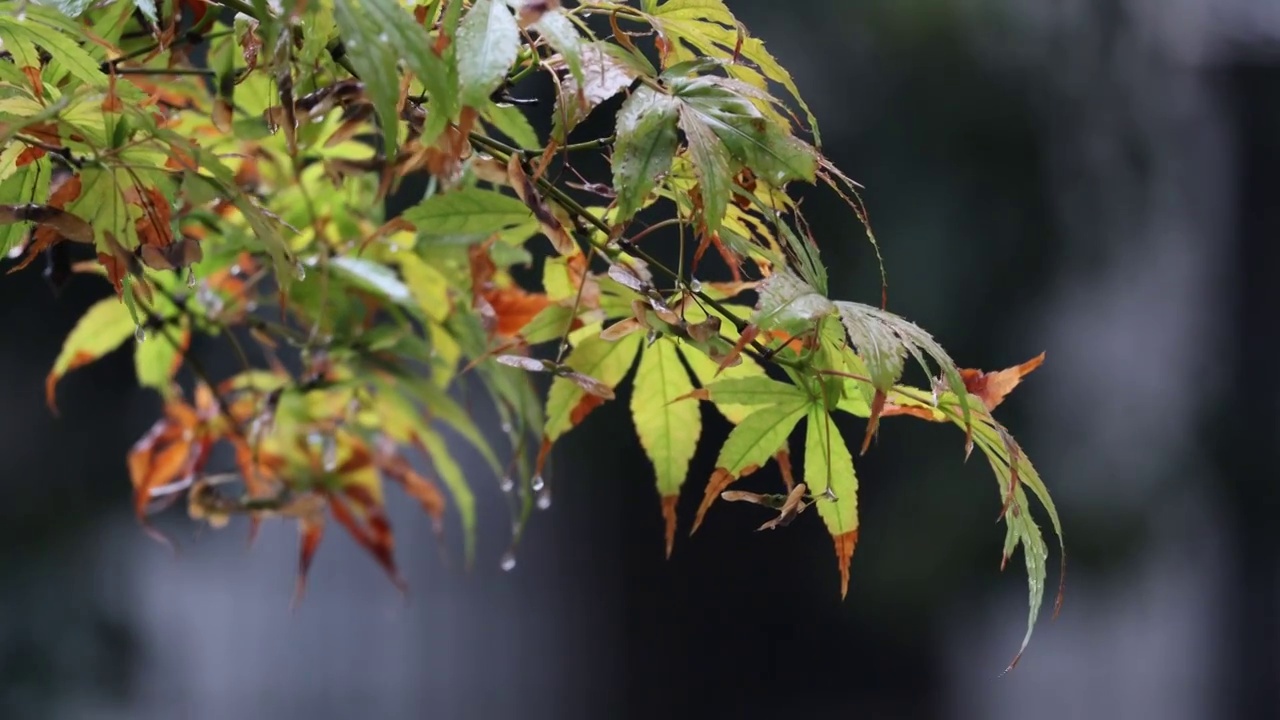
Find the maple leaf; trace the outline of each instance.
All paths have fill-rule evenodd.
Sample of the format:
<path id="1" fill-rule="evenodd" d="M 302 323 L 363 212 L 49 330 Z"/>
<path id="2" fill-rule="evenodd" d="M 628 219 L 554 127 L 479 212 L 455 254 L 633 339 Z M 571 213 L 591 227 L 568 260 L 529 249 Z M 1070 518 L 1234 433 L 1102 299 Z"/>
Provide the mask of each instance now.
<path id="1" fill-rule="evenodd" d="M 571 72 L 561 78 L 553 119 L 552 138 L 559 143 L 564 143 L 570 132 L 589 115 L 593 109 L 624 90 L 641 74 L 653 74 L 646 60 L 614 45 L 601 42 L 589 42 L 578 47 L 582 76 L 580 80 Z M 573 69 L 566 58 L 553 58 L 547 64 L 554 70 Z"/>
<path id="2" fill-rule="evenodd" d="M 114 296 L 96 302 L 81 318 L 66 339 L 52 369 L 46 377 L 46 401 L 52 411 L 56 412 L 56 384 L 66 373 L 95 361 L 119 347 L 136 333 L 137 327 L 126 305 Z"/>
<path id="3" fill-rule="evenodd" d="M 756 471 L 784 445 L 790 432 L 807 411 L 808 398 L 801 398 L 753 412 L 733 428 L 720 450 L 716 463 L 716 468 L 708 483 L 703 499 L 696 514 L 690 534 L 695 533 L 701 524 L 707 511 L 717 496 L 735 481 Z"/>

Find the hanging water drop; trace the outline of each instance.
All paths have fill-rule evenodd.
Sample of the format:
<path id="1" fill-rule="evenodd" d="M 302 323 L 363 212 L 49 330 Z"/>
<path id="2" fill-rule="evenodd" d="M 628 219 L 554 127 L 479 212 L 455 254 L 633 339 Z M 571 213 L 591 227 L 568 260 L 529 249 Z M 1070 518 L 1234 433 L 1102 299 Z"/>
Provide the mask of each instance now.
<path id="1" fill-rule="evenodd" d="M 196 277 L 194 272 L 194 268 L 188 267 L 187 271 L 186 284 L 189 289 L 195 288 L 196 284 Z"/>
<path id="2" fill-rule="evenodd" d="M 146 337 L 146 331 L 142 325 L 136 325 L 134 336 L 136 341 L 140 343 L 144 341 Z"/>
<path id="3" fill-rule="evenodd" d="M 516 558 L 514 552 L 508 549 L 503 555 L 500 561 L 500 566 L 503 571 L 510 572 L 516 567 Z"/>
<path id="4" fill-rule="evenodd" d="M 511 493 L 515 487 L 515 483 L 512 478 L 504 476 L 500 481 L 500 488 L 503 493 Z"/>
<path id="5" fill-rule="evenodd" d="M 306 270 L 304 265 L 300 262 L 295 262 L 295 276 L 298 281 L 304 281 L 306 278 Z"/>
<path id="6" fill-rule="evenodd" d="M 229 270 L 230 276 L 238 278 L 244 276 L 244 271 L 239 264 L 234 264 L 230 266 Z"/>
<path id="7" fill-rule="evenodd" d="M 513 427 L 510 422 L 503 421 L 500 426 L 503 434 L 510 435 L 513 431 Z"/>
<path id="8" fill-rule="evenodd" d="M 385 44 L 389 43 L 390 41 L 389 35 L 385 32 L 379 34 L 378 39 L 379 42 Z"/>
<path id="9" fill-rule="evenodd" d="M 544 487 L 538 494 L 536 500 L 536 505 L 539 510 L 548 510 L 552 504 L 552 499 L 550 489 L 549 487 Z"/>
<path id="10" fill-rule="evenodd" d="M 531 483 L 532 490 L 535 492 L 541 492 L 546 485 L 544 478 L 539 473 L 532 478 Z"/>
<path id="11" fill-rule="evenodd" d="M 702 291 L 702 283 L 697 279 L 695 278 L 690 280 L 689 285 L 689 290 L 695 293 Z"/>

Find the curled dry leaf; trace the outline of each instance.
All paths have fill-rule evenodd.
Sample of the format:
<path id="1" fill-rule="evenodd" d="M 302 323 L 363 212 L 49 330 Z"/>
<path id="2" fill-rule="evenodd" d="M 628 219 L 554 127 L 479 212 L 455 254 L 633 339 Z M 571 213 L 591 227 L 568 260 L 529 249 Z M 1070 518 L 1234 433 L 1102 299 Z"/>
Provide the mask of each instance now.
<path id="1" fill-rule="evenodd" d="M 524 170 L 519 154 L 513 152 L 507 166 L 508 178 L 517 195 L 533 213 L 542 231 L 557 252 L 562 255 L 573 255 L 579 252 L 577 246 L 564 226 L 538 192 L 536 185 Z"/>
<path id="2" fill-rule="evenodd" d="M 1037 356 L 1019 365 L 998 371 L 986 372 L 970 369 L 960 369 L 960 373 L 968 392 L 981 398 L 988 410 L 994 410 L 1021 381 L 1023 377 L 1041 366 L 1045 358 L 1045 353 L 1043 352 Z"/>

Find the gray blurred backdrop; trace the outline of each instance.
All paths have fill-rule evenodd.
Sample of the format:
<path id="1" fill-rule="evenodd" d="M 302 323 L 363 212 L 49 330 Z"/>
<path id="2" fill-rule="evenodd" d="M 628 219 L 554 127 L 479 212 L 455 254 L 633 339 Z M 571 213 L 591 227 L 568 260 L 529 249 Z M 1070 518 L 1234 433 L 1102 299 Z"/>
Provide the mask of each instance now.
<path id="1" fill-rule="evenodd" d="M 142 534 L 131 516 L 123 455 L 159 410 L 155 397 L 136 390 L 127 353 L 71 374 L 61 385 L 60 419 L 44 408 L 41 382 L 65 333 L 102 287 L 79 282 L 55 300 L 34 269 L 0 281 L 0 718 L 510 718 L 715 717 L 1129 718 L 1277 717 L 1280 707 L 1280 563 L 1276 369 L 1280 164 L 1280 3 L 1273 0 L 729 0 L 729 5 L 788 67 L 822 123 L 826 152 L 863 184 L 890 275 L 890 308 L 931 329 L 962 366 L 1001 369 L 1047 350 L 1047 360 L 999 410 L 1045 477 L 1064 515 L 1070 558 L 1066 603 L 1056 623 L 1044 618 L 1019 668 L 1000 678 L 1024 631 L 1026 594 L 1020 561 L 1000 575 L 999 493 L 981 459 L 964 464 L 956 431 L 903 419 L 887 420 L 875 449 L 859 462 L 862 528 L 848 600 L 841 604 L 830 542 L 816 521 L 757 536 L 754 515 L 713 511 L 696 539 L 678 538 L 674 559 L 664 562 L 656 494 L 622 402 L 613 403 L 560 445 L 554 465 L 555 506 L 536 517 L 513 573 L 498 570 L 507 524 L 496 481 L 472 466 L 480 498 L 480 560 L 473 574 L 442 558 L 427 523 L 403 497 L 390 508 L 411 593 L 405 601 L 348 539 L 333 531 L 319 553 L 304 606 L 289 613 L 296 553 L 294 528 L 270 523 L 250 550 L 243 527 L 201 532 L 176 511 L 160 522 L 182 545 L 177 558 Z M 853 218 L 831 197 L 814 192 L 805 204 L 832 274 L 832 296 L 873 302 L 879 297 L 873 256 Z M 710 419 L 680 514 L 687 524 L 726 427 Z M 743 487 L 776 483 L 772 468 Z M 211 351 L 208 362 L 226 373 L 233 365 Z"/>

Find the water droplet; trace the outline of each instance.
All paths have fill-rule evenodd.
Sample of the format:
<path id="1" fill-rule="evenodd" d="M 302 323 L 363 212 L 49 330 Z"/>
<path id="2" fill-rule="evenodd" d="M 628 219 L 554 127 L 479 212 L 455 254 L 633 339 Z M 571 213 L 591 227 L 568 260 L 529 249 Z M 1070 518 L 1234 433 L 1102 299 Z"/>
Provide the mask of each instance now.
<path id="1" fill-rule="evenodd" d="M 531 481 L 531 487 L 534 492 L 539 492 L 543 490 L 546 485 L 544 478 L 539 474 L 533 477 Z"/>
<path id="2" fill-rule="evenodd" d="M 501 423 L 501 429 L 502 433 L 508 435 L 512 433 L 514 428 L 510 423 L 505 421 Z"/>
<path id="3" fill-rule="evenodd" d="M 134 335 L 136 341 L 140 343 L 144 341 L 146 337 L 146 331 L 142 325 L 136 325 Z"/>
<path id="4" fill-rule="evenodd" d="M 9 251 L 7 257 L 10 259 L 15 259 L 21 256 L 25 250 L 26 245 L 22 243 L 17 243 Z"/>
<path id="5" fill-rule="evenodd" d="M 232 277 L 238 278 L 244 276 L 244 271 L 242 267 L 238 264 L 234 264 L 230 266 L 229 271 Z"/>
<path id="6" fill-rule="evenodd" d="M 258 302 L 254 300 L 250 300 L 246 302 L 245 307 L 246 312 L 255 312 L 258 308 Z"/>
<path id="7" fill-rule="evenodd" d="M 196 285 L 196 277 L 193 268 L 189 267 L 187 271 L 187 275 L 186 282 L 188 288 L 194 288 Z"/>
<path id="8" fill-rule="evenodd" d="M 693 292 L 700 292 L 702 289 L 702 283 L 698 279 L 694 278 L 689 283 L 689 289 Z"/>
<path id="9" fill-rule="evenodd" d="M 332 435 L 324 435 L 322 449 L 322 464 L 325 472 L 333 472 L 337 467 L 338 463 L 336 438 Z"/>
<path id="10" fill-rule="evenodd" d="M 306 278 L 306 271 L 305 267 L 300 261 L 295 264 L 295 276 L 298 281 L 304 281 Z"/>
<path id="11" fill-rule="evenodd" d="M 550 489 L 549 487 L 544 487 L 538 494 L 536 500 L 536 505 L 539 510 L 546 510 L 550 508 L 552 504 L 552 499 Z"/>
<path id="12" fill-rule="evenodd" d="M 500 489 L 505 493 L 511 493 L 515 487 L 515 483 L 513 479 L 509 477 L 503 477 L 500 481 Z"/>
<path id="13" fill-rule="evenodd" d="M 21 23 L 26 21 L 26 10 L 24 5 L 13 16 L 16 21 Z"/>
<path id="14" fill-rule="evenodd" d="M 659 333 L 654 329 L 650 329 L 647 334 L 646 339 L 646 346 L 652 346 L 656 341 L 659 337 Z"/>
<path id="15" fill-rule="evenodd" d="M 389 35 L 385 32 L 379 34 L 378 39 L 379 42 L 385 44 L 390 42 Z"/>
<path id="16" fill-rule="evenodd" d="M 513 551 L 508 550 L 508 551 L 504 553 L 500 561 L 500 566 L 503 571 L 510 572 L 516 567 L 516 558 Z"/>
<path id="17" fill-rule="evenodd" d="M 347 40 L 346 43 L 348 50 L 353 50 L 358 48 L 359 44 L 356 40 L 352 39 L 353 40 Z"/>

